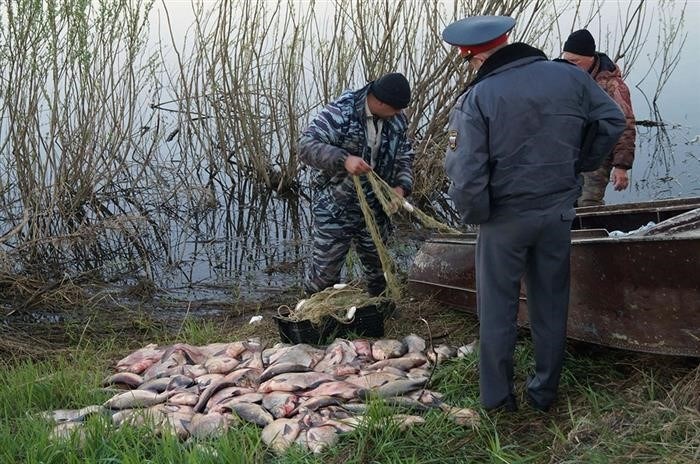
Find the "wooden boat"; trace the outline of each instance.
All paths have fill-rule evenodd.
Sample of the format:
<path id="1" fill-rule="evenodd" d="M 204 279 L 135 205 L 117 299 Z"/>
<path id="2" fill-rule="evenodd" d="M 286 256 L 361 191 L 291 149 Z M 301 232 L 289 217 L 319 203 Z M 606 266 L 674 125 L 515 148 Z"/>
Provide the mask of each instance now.
<path id="1" fill-rule="evenodd" d="M 572 228 L 571 291 L 567 334 L 570 338 L 601 345 L 643 352 L 700 357 L 700 197 L 593 207 L 579 208 Z M 414 297 L 431 298 L 454 307 L 472 311 L 476 309 L 474 259 L 476 233 L 449 236 L 443 235 L 427 240 L 415 257 L 409 273 L 409 291 Z M 518 323 L 528 326 L 526 290 L 523 282 Z"/>

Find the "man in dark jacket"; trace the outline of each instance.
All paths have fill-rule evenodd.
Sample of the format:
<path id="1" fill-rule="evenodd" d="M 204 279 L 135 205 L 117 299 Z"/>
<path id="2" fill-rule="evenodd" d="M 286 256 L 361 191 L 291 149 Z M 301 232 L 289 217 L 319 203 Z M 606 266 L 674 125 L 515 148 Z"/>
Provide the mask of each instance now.
<path id="1" fill-rule="evenodd" d="M 570 228 L 575 215 L 573 206 L 581 191 L 579 171 L 595 169 L 613 146 L 624 129 L 624 117 L 618 107 L 587 74 L 569 63 L 549 61 L 541 51 L 523 43 L 507 44 L 507 36 L 516 23 L 512 18 L 495 16 L 470 17 L 452 24 L 443 31 L 443 40 L 456 46 L 477 74 L 453 107 L 449 123 L 449 146 L 444 166 L 451 183 L 449 194 L 465 224 L 480 224 L 476 252 L 477 305 L 480 322 L 480 401 L 487 410 L 502 408 L 512 411 L 517 408 L 513 383 L 513 357 L 516 340 L 521 277 L 525 276 L 528 312 L 535 353 L 535 368 L 527 383 L 527 398 L 536 409 L 547 410 L 555 399 L 564 357 L 569 295 L 570 258 Z M 589 148 L 582 153 L 583 135 L 589 127 Z"/>
<path id="2" fill-rule="evenodd" d="M 582 29 L 571 33 L 564 45 L 563 49 L 562 58 L 578 66 L 592 76 L 601 87 L 619 106 L 626 118 L 626 124 L 624 132 L 610 154 L 603 161 L 600 167 L 593 171 L 583 173 L 584 183 L 582 195 L 578 200 L 578 206 L 595 206 L 604 204 L 604 195 L 608 183 L 612 183 L 615 191 L 625 190 L 629 183 L 628 170 L 630 170 L 634 161 L 636 132 L 634 116 L 629 89 L 623 80 L 620 68 L 606 54 L 595 51 L 596 47 L 595 40 L 588 30 Z"/>
<path id="3" fill-rule="evenodd" d="M 325 107 L 302 133 L 299 142 L 299 155 L 302 162 L 316 169 L 313 185 L 313 259 L 305 285 L 305 292 L 311 294 L 339 282 L 341 270 L 353 240 L 365 273 L 369 294 L 376 296 L 384 291 L 386 282 L 376 247 L 366 226 L 359 204 L 352 176 L 363 174 L 373 170 L 402 197 L 410 195 L 413 185 L 412 165 L 414 153 L 406 134 L 408 121 L 402 110 L 408 106 L 410 99 L 410 85 L 401 73 L 388 73 L 359 90 L 346 92 Z M 370 183 L 363 176 L 362 181 L 364 193 L 375 217 L 382 239 L 387 240 L 390 229 L 390 221 L 374 194 Z"/>

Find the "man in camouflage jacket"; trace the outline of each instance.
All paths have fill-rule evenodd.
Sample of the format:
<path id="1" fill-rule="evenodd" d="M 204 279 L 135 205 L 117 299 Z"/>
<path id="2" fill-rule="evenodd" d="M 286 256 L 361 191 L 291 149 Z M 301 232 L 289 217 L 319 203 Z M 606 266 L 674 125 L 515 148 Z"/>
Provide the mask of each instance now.
<path id="1" fill-rule="evenodd" d="M 351 176 L 364 174 L 372 170 L 391 186 L 402 197 L 410 195 L 413 184 L 412 166 L 414 153 L 406 134 L 408 121 L 402 110 L 410 102 L 410 85 L 401 73 L 389 73 L 356 91 L 347 91 L 320 111 L 302 134 L 299 141 L 299 156 L 301 161 L 314 169 L 312 209 L 313 213 L 313 257 L 305 284 L 305 292 L 311 294 L 339 282 L 341 270 L 353 240 L 362 265 L 370 295 L 378 295 L 384 291 L 386 283 L 377 250 L 365 223 Z M 374 194 L 367 177 L 362 175 L 361 181 L 367 201 L 374 214 L 382 239 L 386 241 L 390 231 L 391 223 Z"/>
<path id="2" fill-rule="evenodd" d="M 626 189 L 629 183 L 628 170 L 632 168 L 634 158 L 636 133 L 634 112 L 632 108 L 629 89 L 623 80 L 620 69 L 606 54 L 595 51 L 595 41 L 589 31 L 582 29 L 572 33 L 565 43 L 562 58 L 578 66 L 589 73 L 601 87 L 618 105 L 625 116 L 626 122 L 625 130 L 609 156 L 603 162 L 597 170 L 583 173 L 584 183 L 582 194 L 578 201 L 578 206 L 592 206 L 605 204 L 603 199 L 608 182 L 612 182 L 614 189 L 618 191 Z"/>

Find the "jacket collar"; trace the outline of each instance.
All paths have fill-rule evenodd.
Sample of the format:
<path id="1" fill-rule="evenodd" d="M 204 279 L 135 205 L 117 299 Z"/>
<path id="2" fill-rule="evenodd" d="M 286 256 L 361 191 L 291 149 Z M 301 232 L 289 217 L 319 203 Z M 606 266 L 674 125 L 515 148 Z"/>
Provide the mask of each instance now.
<path id="1" fill-rule="evenodd" d="M 594 78 L 601 72 L 609 72 L 615 74 L 618 69 L 617 65 L 604 53 L 597 52 L 595 55 L 595 59 L 590 73 Z"/>
<path id="2" fill-rule="evenodd" d="M 470 87 L 492 75 L 505 69 L 510 68 L 513 63 L 521 61 L 524 63 L 547 59 L 546 55 L 540 50 L 524 43 L 518 42 L 506 46 L 498 50 L 485 61 L 480 68 L 475 77 L 467 86 Z"/>

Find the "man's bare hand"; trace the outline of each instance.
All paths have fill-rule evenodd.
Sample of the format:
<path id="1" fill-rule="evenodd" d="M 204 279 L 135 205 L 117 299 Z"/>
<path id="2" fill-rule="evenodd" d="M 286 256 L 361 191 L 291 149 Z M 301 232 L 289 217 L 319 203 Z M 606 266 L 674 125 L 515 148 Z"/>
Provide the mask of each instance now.
<path id="1" fill-rule="evenodd" d="M 344 164 L 345 168 L 349 174 L 354 175 L 363 174 L 369 172 L 373 168 L 368 164 L 360 157 L 352 155 L 349 155 L 346 159 Z"/>
<path id="2" fill-rule="evenodd" d="M 628 187 L 629 181 L 627 170 L 620 168 L 614 167 L 612 171 L 611 177 L 611 181 L 616 191 L 620 191 L 625 189 Z"/>
<path id="3" fill-rule="evenodd" d="M 401 198 L 392 197 L 389 205 L 389 209 L 388 213 L 392 215 L 396 213 L 400 209 L 404 202 L 403 198 L 405 197 L 405 192 L 402 187 L 398 186 L 393 187 L 393 191 Z"/>

